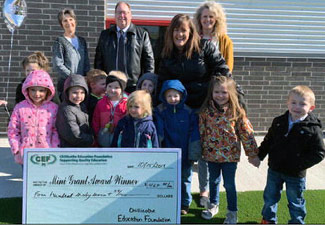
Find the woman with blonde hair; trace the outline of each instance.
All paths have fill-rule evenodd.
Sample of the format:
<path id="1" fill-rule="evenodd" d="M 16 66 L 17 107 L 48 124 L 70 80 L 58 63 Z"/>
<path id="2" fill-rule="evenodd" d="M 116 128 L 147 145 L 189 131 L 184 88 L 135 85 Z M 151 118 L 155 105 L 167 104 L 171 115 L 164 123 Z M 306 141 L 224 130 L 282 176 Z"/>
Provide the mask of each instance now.
<path id="1" fill-rule="evenodd" d="M 209 40 L 216 45 L 219 50 L 221 54 L 224 58 L 231 72 L 233 69 L 233 65 L 234 61 L 233 54 L 233 44 L 231 40 L 227 34 L 227 30 L 226 15 L 222 6 L 222 5 L 213 1 L 209 1 L 202 4 L 196 11 L 194 17 L 194 21 L 196 25 L 198 32 L 202 39 Z M 201 158 L 198 163 L 199 177 L 200 199 L 199 205 L 202 207 L 206 207 L 209 201 L 208 183 L 209 179 L 208 170 L 208 163 Z"/>
<path id="2" fill-rule="evenodd" d="M 213 1 L 209 1 L 202 4 L 196 11 L 194 17 L 194 21 L 196 25 L 198 32 L 202 39 L 206 39 L 210 40 L 217 45 L 220 52 L 224 58 L 231 72 L 233 69 L 233 65 L 234 61 L 233 54 L 233 44 L 231 38 L 227 34 L 227 30 L 226 15 L 222 6 L 222 5 Z"/>

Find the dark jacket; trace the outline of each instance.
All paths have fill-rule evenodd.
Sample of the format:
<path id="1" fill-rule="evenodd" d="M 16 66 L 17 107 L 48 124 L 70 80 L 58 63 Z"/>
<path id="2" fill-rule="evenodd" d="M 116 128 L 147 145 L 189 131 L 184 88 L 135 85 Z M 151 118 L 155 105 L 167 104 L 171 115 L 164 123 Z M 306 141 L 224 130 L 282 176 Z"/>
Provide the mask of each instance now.
<path id="1" fill-rule="evenodd" d="M 102 99 L 102 97 L 98 97 L 93 94 L 89 94 L 87 98 L 85 103 L 86 105 L 87 110 L 89 117 L 89 122 L 90 126 L 92 124 L 92 120 L 94 112 L 96 106 L 98 101 Z"/>
<path id="2" fill-rule="evenodd" d="M 93 133 L 91 128 L 90 128 L 88 115 L 86 112 L 86 108 L 83 101 L 79 106 L 69 101 L 68 96 L 68 89 L 75 86 L 79 86 L 83 87 L 86 91 L 87 96 L 88 88 L 86 82 L 83 76 L 74 74 L 71 74 L 66 80 L 64 84 L 64 99 L 59 108 L 57 115 L 56 123 L 56 127 L 58 131 L 60 140 L 60 147 L 91 147 L 94 141 Z"/>
<path id="3" fill-rule="evenodd" d="M 191 58 L 187 59 L 184 54 L 180 54 L 176 49 L 172 54 L 171 58 L 161 58 L 160 63 L 158 74 L 160 83 L 166 80 L 176 79 L 180 80 L 187 90 L 188 96 L 186 104 L 192 108 L 199 108 L 202 104 L 207 94 L 208 86 L 211 76 L 219 74 L 227 76 L 231 76 L 229 69 L 219 51 L 214 44 L 209 41 L 205 41 L 201 40 L 201 53 L 194 52 Z"/>
<path id="4" fill-rule="evenodd" d="M 127 88 L 131 87 L 135 90 L 136 85 L 137 81 L 141 74 L 148 72 L 154 72 L 154 60 L 152 48 L 148 32 L 142 28 L 138 27 L 131 23 L 131 24 L 126 33 L 126 53 L 127 69 L 126 73 L 128 77 L 128 81 Z M 116 25 L 111 28 L 102 31 L 97 45 L 94 66 L 97 70 L 98 69 L 104 70 L 107 74 L 111 71 L 116 69 L 117 35 L 117 30 Z"/>
<path id="5" fill-rule="evenodd" d="M 159 98 L 162 103 L 155 109 L 156 126 L 158 134 L 159 141 L 161 147 L 174 148 L 182 148 L 182 160 L 184 163 L 189 162 L 189 160 L 197 161 L 201 157 L 201 153 L 200 138 L 198 124 L 198 117 L 196 113 L 186 105 L 185 106 L 185 101 L 187 97 L 187 93 L 184 87 L 179 80 L 169 80 L 164 82 L 160 93 Z M 182 93 L 182 98 L 179 104 L 175 105 L 170 105 L 166 100 L 165 96 L 165 92 L 170 89 L 174 89 Z"/>
<path id="6" fill-rule="evenodd" d="M 159 147 L 156 128 L 152 120 L 152 116 L 148 116 L 141 119 L 136 120 L 136 126 L 135 123 L 135 119 L 127 114 L 126 116 L 119 121 L 117 127 L 115 128 L 114 135 L 111 147 L 119 147 L 142 148 L 146 148 L 151 147 L 149 143 L 151 143 L 153 149 Z"/>
<path id="7" fill-rule="evenodd" d="M 294 124 L 289 133 L 288 132 L 288 120 L 289 112 L 287 111 L 286 113 L 274 119 L 270 128 L 259 148 L 259 157 L 262 161 L 268 153 L 269 157 L 268 164 L 272 170 L 283 173 L 290 176 L 299 177 L 306 177 L 306 169 L 307 169 L 320 162 L 324 157 L 325 151 L 324 142 L 323 144 L 322 126 L 320 121 L 314 114 L 310 113 L 305 120 Z"/>
<path id="8" fill-rule="evenodd" d="M 26 78 L 24 78 L 18 85 L 16 88 L 15 104 L 17 104 L 22 101 L 25 100 L 25 97 L 22 92 L 22 88 L 24 81 L 25 83 Z"/>

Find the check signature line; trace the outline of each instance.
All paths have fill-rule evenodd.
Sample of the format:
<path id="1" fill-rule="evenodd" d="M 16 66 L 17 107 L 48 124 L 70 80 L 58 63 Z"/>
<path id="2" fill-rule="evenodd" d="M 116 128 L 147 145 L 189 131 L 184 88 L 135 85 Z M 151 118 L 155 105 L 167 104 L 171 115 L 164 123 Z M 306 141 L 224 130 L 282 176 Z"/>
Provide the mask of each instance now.
<path id="1" fill-rule="evenodd" d="M 113 198 L 111 199 L 116 198 L 147 198 L 154 199 L 158 197 L 150 196 L 140 196 L 134 195 L 136 196 L 130 195 L 126 195 L 128 196 L 105 196 L 107 197 L 97 196 L 99 197 L 92 196 L 87 199 L 96 198 L 108 198 L 106 199 Z M 84 199 L 87 197 L 32 197 L 35 199 Z"/>
<path id="2" fill-rule="evenodd" d="M 144 168 L 138 167 L 132 165 L 128 165 L 127 168 L 128 169 L 142 169 L 140 170 L 147 169 L 154 169 L 158 170 L 156 169 L 163 170 L 171 170 L 172 168 L 172 170 L 176 169 L 172 167 L 160 168 L 152 168 L 148 167 Z"/>

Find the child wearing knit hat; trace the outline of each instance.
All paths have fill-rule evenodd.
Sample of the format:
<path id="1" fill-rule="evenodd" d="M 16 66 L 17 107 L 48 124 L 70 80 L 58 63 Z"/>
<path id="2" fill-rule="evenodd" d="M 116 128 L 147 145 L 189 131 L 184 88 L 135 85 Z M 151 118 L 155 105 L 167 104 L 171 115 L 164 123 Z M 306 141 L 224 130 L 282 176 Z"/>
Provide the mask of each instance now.
<path id="1" fill-rule="evenodd" d="M 148 72 L 148 73 L 143 74 L 138 80 L 136 88 L 138 90 L 145 90 L 149 93 L 150 93 L 152 99 L 153 107 L 156 107 L 158 102 L 157 95 L 157 89 L 158 79 L 158 75 L 153 73 Z"/>
<path id="2" fill-rule="evenodd" d="M 125 89 L 127 84 L 127 77 L 124 72 L 118 71 L 111 71 L 106 79 L 106 85 L 111 84 L 109 83 L 118 82 L 114 84 L 116 84 L 118 83 L 120 87 L 122 92 L 124 92 Z"/>
<path id="3" fill-rule="evenodd" d="M 127 96 L 124 92 L 127 82 L 127 77 L 124 72 L 118 71 L 111 71 L 108 75 L 106 79 L 106 95 L 100 100 L 98 102 L 95 109 L 92 122 L 92 126 L 94 130 L 96 139 L 99 146 L 104 147 L 110 147 L 114 132 L 114 130 L 119 120 L 126 114 L 127 110 Z"/>

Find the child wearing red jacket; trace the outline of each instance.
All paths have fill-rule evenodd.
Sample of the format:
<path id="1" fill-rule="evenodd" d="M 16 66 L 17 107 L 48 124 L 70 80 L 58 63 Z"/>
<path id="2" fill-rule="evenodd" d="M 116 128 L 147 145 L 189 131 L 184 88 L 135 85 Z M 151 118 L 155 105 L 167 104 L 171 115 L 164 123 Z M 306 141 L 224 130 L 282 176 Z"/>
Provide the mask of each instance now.
<path id="1" fill-rule="evenodd" d="M 106 79 L 106 95 L 102 99 L 98 101 L 93 116 L 92 125 L 95 135 L 97 142 L 101 147 L 110 147 L 112 139 L 114 134 L 114 130 L 117 125 L 118 121 L 123 118 L 127 111 L 127 96 L 124 92 L 127 82 L 127 78 L 124 72 L 118 71 L 111 71 Z"/>

